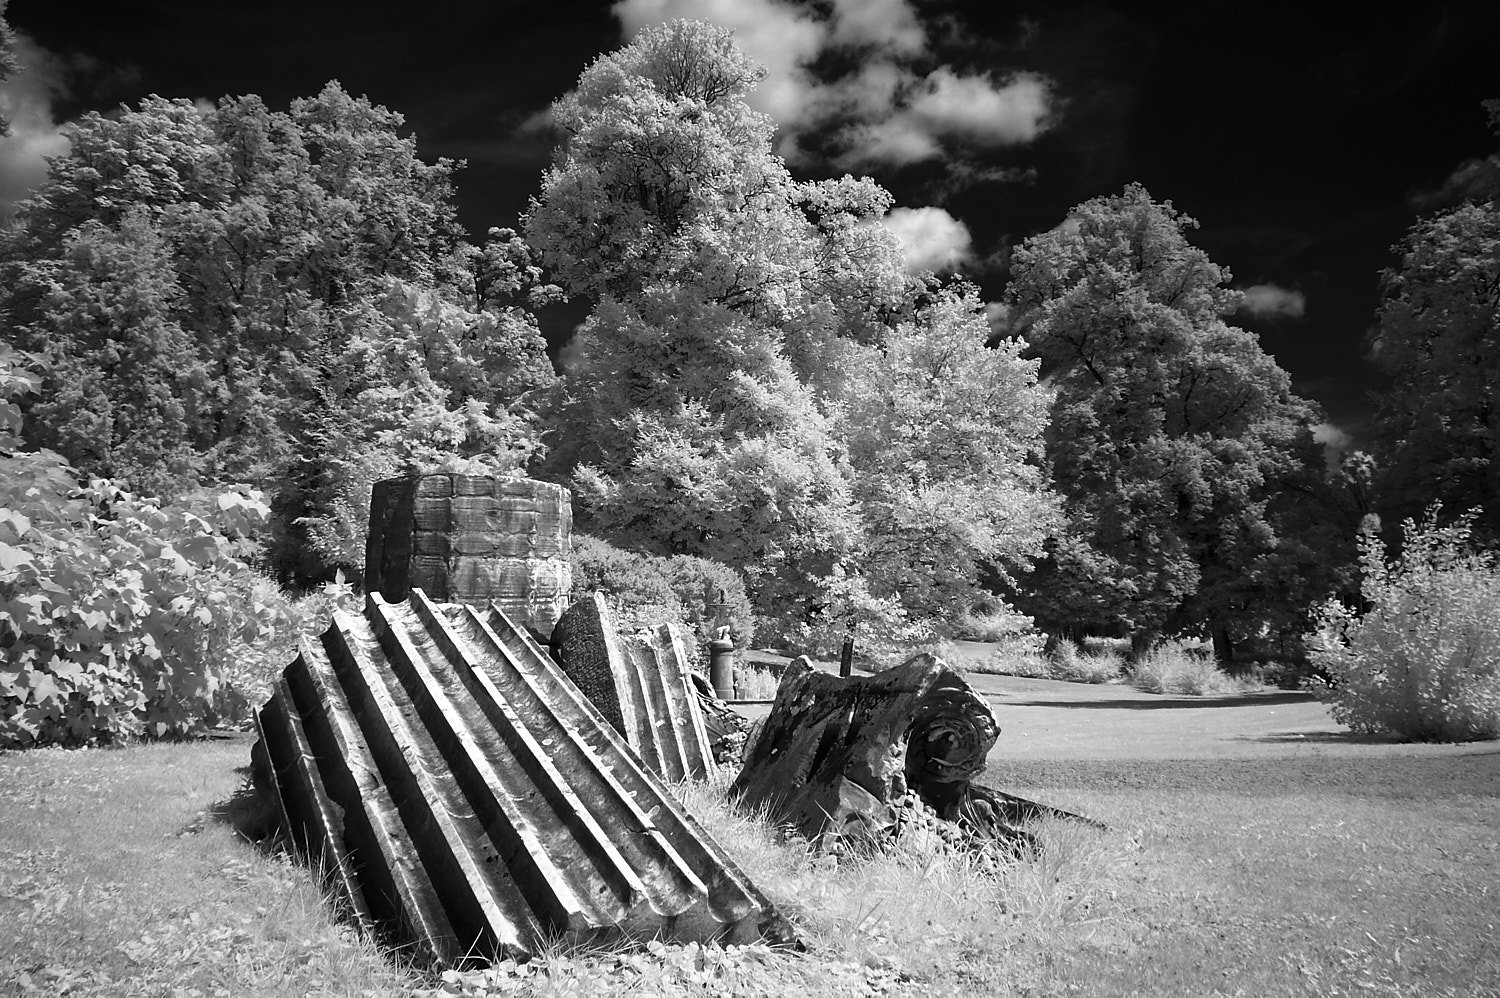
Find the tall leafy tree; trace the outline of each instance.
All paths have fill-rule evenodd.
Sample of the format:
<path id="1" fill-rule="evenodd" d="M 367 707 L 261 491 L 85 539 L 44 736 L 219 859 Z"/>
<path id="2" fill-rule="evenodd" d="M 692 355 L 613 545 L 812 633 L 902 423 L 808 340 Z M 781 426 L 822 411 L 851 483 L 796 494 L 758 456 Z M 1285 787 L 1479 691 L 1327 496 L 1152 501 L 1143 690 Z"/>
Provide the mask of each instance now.
<path id="1" fill-rule="evenodd" d="M 730 309 L 702 301 L 693 288 L 655 288 L 624 303 L 607 297 L 583 329 L 586 366 L 577 387 L 594 458 L 580 465 L 573 479 L 590 527 L 634 549 L 659 554 L 688 554 L 713 558 L 743 570 L 762 613 L 779 618 L 778 608 L 806 613 L 806 600 L 837 559 L 850 552 L 859 532 L 847 481 L 837 463 L 837 441 L 829 421 L 764 327 Z"/>
<path id="2" fill-rule="evenodd" d="M 763 73 L 738 50 L 728 30 L 683 20 L 645 31 L 628 47 L 597 60 L 553 110 L 564 140 L 525 221 L 527 236 L 566 291 L 598 301 L 583 330 L 565 433 L 577 443 L 558 454 L 561 464 L 574 465 L 583 521 L 630 548 L 715 557 L 746 571 L 762 612 L 805 611 L 819 579 L 850 550 L 858 530 L 832 424 L 807 378 L 829 340 L 865 323 L 881 301 L 898 306 L 904 286 L 893 241 L 858 221 L 878 216 L 890 202 L 869 180 L 831 186 L 797 184 L 771 150 L 773 123 L 742 100 Z M 851 293 L 862 282 L 880 294 Z"/>
<path id="3" fill-rule="evenodd" d="M 465 244 L 452 203 L 452 162 L 424 163 L 397 115 L 333 84 L 277 113 L 253 96 L 224 98 L 214 109 L 153 97 L 112 117 L 90 114 L 71 127 L 69 153 L 52 162 L 46 183 L 18 209 L 17 225 L 0 240 L 0 308 L 19 345 L 41 355 L 49 370 L 48 387 L 27 405 L 27 435 L 33 444 L 57 448 L 85 472 L 123 477 L 135 487 L 169 496 L 201 484 L 247 481 L 272 489 L 282 570 L 316 575 L 334 549 L 321 533 L 348 498 L 334 482 L 354 464 L 374 470 L 379 435 L 400 424 L 418 454 L 468 424 L 505 454 L 536 442 L 520 396 L 551 379 L 540 336 L 523 300 L 538 281 L 503 232 L 481 249 Z M 388 399 L 393 413 L 372 412 L 376 398 Z M 394 361 L 365 364 L 380 352 Z"/>
<path id="4" fill-rule="evenodd" d="M 861 557 L 870 594 L 899 604 L 909 623 L 925 622 L 938 629 L 974 602 L 977 582 L 987 569 L 998 569 L 1002 577 L 1030 568 L 1057 516 L 1039 464 L 1051 393 L 1037 385 L 1038 361 L 1021 358 L 1024 342 L 1012 338 L 987 346 L 991 331 L 975 288 L 962 284 L 939 290 L 880 344 L 849 361 L 844 399 L 853 490 L 866 528 Z"/>
<path id="5" fill-rule="evenodd" d="M 1224 322 L 1241 298 L 1227 286 L 1229 275 L 1186 239 L 1195 222 L 1132 184 L 1120 195 L 1094 199 L 1074 209 L 1065 225 L 1027 240 L 1015 252 L 1009 301 L 1045 379 L 1057 390 L 1045 450 L 1052 484 L 1062 496 L 1066 525 L 1028 581 L 1028 604 L 1054 629 L 1087 624 L 1125 628 L 1143 646 L 1165 631 L 1197 629 L 1211 633 L 1220 658 L 1232 658 L 1234 642 L 1256 631 L 1266 607 L 1288 597 L 1274 585 L 1274 564 L 1291 554 L 1272 508 L 1290 478 L 1315 473 L 1319 458 L 1309 433 L 1318 417 L 1313 405 L 1291 394 L 1289 378 L 1259 346 L 1253 335 Z"/>
<path id="6" fill-rule="evenodd" d="M 0 83 L 21 70 L 15 55 L 17 45 L 15 35 L 5 17 L 5 12 L 9 0 L 0 0 Z M 0 135 L 8 134 L 10 122 L 0 113 Z"/>
<path id="7" fill-rule="evenodd" d="M 1038 442 L 1041 409 L 1033 364 L 1018 360 L 1014 343 L 988 351 L 981 307 L 970 290 L 929 287 L 906 277 L 898 242 L 878 221 L 891 206 L 891 196 L 867 177 L 797 182 L 772 150 L 773 123 L 742 99 L 763 75 L 722 28 L 682 20 L 643 31 L 630 46 L 597 60 L 553 110 L 564 139 L 527 217 L 526 235 L 567 290 L 598 302 L 583 329 L 558 467 L 572 469 L 585 521 L 627 547 L 719 557 L 745 572 L 761 613 L 837 632 L 856 605 L 923 623 L 968 608 L 984 562 L 1023 563 L 1047 519 L 1022 500 L 1041 488 L 1024 457 Z"/>
<path id="8" fill-rule="evenodd" d="M 1435 499 L 1455 509 L 1485 507 L 1475 535 L 1485 544 L 1500 545 L 1500 153 L 1465 170 L 1466 189 L 1463 201 L 1419 220 L 1396 249 L 1402 261 L 1384 275 L 1385 296 L 1371 340 L 1372 356 L 1391 379 L 1391 388 L 1381 398 L 1376 422 L 1382 511 L 1391 525 L 1415 516 Z M 1500 99 L 1487 102 L 1491 123 L 1500 136 Z"/>

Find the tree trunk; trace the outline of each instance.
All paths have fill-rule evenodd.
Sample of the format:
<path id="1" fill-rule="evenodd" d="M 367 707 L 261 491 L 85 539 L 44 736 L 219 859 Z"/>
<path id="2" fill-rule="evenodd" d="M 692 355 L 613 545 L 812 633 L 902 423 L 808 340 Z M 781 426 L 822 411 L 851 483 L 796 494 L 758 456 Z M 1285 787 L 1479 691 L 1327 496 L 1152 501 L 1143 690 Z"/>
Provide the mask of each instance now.
<path id="1" fill-rule="evenodd" d="M 1234 643 L 1227 627 L 1221 624 L 1212 624 L 1210 630 L 1214 656 L 1219 665 L 1229 671 L 1234 671 Z"/>

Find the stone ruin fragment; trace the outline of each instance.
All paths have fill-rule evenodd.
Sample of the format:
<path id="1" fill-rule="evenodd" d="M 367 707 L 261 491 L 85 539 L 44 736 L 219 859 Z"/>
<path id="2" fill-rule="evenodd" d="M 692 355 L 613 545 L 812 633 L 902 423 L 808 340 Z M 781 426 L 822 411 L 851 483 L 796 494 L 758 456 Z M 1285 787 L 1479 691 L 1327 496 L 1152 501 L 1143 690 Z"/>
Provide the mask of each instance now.
<path id="1" fill-rule="evenodd" d="M 938 818 L 982 839 L 1014 845 L 1032 841 L 1020 824 L 1042 813 L 1074 818 L 1079 816 L 974 784 L 1000 731 L 989 706 L 957 673 L 932 655 L 922 655 L 873 676 L 844 678 L 819 672 L 804 658 L 794 661 L 782 679 L 772 710 L 750 742 L 744 764 L 731 789 L 749 806 L 760 805 L 810 839 L 828 844 L 851 840 L 877 840 L 902 820 L 901 805 L 913 795 Z"/>
<path id="2" fill-rule="evenodd" d="M 412 588 L 420 588 L 434 601 L 495 605 L 544 644 L 569 601 L 571 590 L 571 493 L 564 487 L 523 478 L 439 473 L 384 480 L 373 485 L 366 550 L 365 587 L 392 602 L 404 601 Z"/>
<path id="3" fill-rule="evenodd" d="M 546 937 L 590 941 L 621 935 L 730 943 L 794 941 L 793 929 L 534 639 L 499 608 L 436 603 L 417 588 L 400 604 L 371 594 L 361 616 L 338 612 L 321 639 L 305 640 L 255 719 L 260 739 L 252 754 L 257 780 L 274 798 L 290 843 L 324 870 L 340 903 L 354 918 L 417 957 L 439 965 L 531 955 Z"/>
<path id="4" fill-rule="evenodd" d="M 567 489 L 522 479 L 440 474 L 380 482 L 375 486 L 365 575 L 372 592 L 361 614 L 337 613 L 320 639 L 304 641 L 256 718 L 260 739 L 252 753 L 257 782 L 274 799 L 289 843 L 320 866 L 346 912 L 416 957 L 440 965 L 532 954 L 543 938 L 590 940 L 617 935 L 724 942 L 795 941 L 790 925 L 675 798 L 664 781 L 704 776 L 714 765 L 699 698 L 687 675 L 687 652 L 671 627 L 648 636 L 619 636 L 598 598 L 583 601 L 560 630 L 561 652 L 590 695 L 585 695 L 545 648 L 563 618 L 570 589 L 570 507 Z"/>
<path id="5" fill-rule="evenodd" d="M 561 616 L 554 631 L 553 647 L 562 670 L 616 729 L 647 766 L 669 781 L 704 778 L 717 767 L 697 691 L 691 680 L 691 659 L 679 628 L 665 623 L 653 630 L 629 635 L 620 634 L 602 595 L 596 592 L 580 598 Z"/>

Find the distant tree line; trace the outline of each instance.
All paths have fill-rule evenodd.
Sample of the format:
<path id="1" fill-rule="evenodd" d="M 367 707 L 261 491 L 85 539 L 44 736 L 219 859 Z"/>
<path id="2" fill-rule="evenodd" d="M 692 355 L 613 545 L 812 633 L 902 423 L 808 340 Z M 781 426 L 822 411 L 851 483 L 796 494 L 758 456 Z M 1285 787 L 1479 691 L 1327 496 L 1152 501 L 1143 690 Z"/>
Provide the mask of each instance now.
<path id="1" fill-rule="evenodd" d="M 1354 539 L 1367 512 L 1405 516 L 1438 498 L 1460 510 L 1489 501 L 1475 534 L 1493 546 L 1500 537 L 1497 389 L 1500 384 L 1500 158 L 1476 169 L 1462 199 L 1418 221 L 1399 250 L 1371 346 L 1393 383 L 1381 401 L 1374 448 L 1330 470 L 1312 432 L 1323 416 L 1249 333 L 1229 323 L 1242 297 L 1188 236 L 1197 223 L 1137 185 L 1075 207 L 1063 226 L 1023 241 L 1012 257 L 1009 334 L 994 335 L 977 288 L 961 279 L 907 275 L 897 240 L 879 223 L 893 199 L 869 177 L 797 181 L 772 149 L 774 123 L 743 100 L 763 75 L 721 28 L 674 21 L 595 61 L 553 109 L 560 145 L 522 222 L 471 244 L 455 218 L 453 162 L 421 160 L 398 115 L 332 84 L 278 112 L 253 96 L 223 98 L 214 108 L 158 98 L 70 125 L 70 146 L 0 237 L 0 318 L 6 342 L 41 376 L 41 390 L 20 398 L 24 447 L 53 449 L 80 471 L 172 500 L 231 483 L 254 484 L 272 497 L 260 558 L 284 581 L 302 584 L 360 569 L 370 484 L 393 473 L 440 468 L 532 474 L 573 488 L 580 528 L 631 552 L 712 558 L 740 572 L 766 636 L 824 647 L 854 628 L 875 640 L 941 636 L 977 607 L 1020 609 L 1051 635 L 1129 634 L 1140 649 L 1172 633 L 1210 636 L 1221 660 L 1297 641 L 1329 593 L 1356 593 Z M 569 371 L 555 375 L 533 312 L 563 294 L 590 306 Z"/>

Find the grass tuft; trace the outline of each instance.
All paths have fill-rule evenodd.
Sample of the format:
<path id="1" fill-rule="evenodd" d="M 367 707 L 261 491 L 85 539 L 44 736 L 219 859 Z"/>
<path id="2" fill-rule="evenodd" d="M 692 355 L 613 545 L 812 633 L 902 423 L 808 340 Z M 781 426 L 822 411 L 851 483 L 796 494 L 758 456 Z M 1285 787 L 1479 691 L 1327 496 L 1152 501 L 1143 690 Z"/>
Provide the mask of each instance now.
<path id="1" fill-rule="evenodd" d="M 1203 649 L 1178 641 L 1170 641 L 1153 648 L 1129 667 L 1130 682 L 1136 688 L 1149 693 L 1197 696 L 1216 696 L 1247 692 L 1254 684 L 1231 677 L 1219 669 L 1211 656 Z"/>
<path id="2" fill-rule="evenodd" d="M 750 700 L 770 700 L 775 698 L 779 684 L 779 676 L 768 670 L 747 665 L 737 670 L 735 678 L 736 693 L 739 699 Z"/>
<path id="3" fill-rule="evenodd" d="M 1079 916 L 1090 898 L 1104 897 L 1129 861 L 1104 833 L 1070 822 L 1041 822 L 1032 829 L 1042 844 L 1041 856 L 1023 860 L 999 851 L 982 855 L 944 847 L 926 837 L 908 839 L 885 852 L 842 861 L 813 852 L 802 838 L 775 830 L 763 812 L 745 813 L 727 800 L 727 777 L 716 781 L 678 787 L 683 802 L 771 900 L 801 928 L 816 960 L 835 968 L 883 968 L 912 979 L 939 981 L 982 955 L 1005 962 L 1007 949 L 1024 941 L 1042 939 Z"/>
<path id="4" fill-rule="evenodd" d="M 1108 645 L 1086 650 L 1070 639 L 1059 639 L 1051 659 L 1051 674 L 1048 678 L 1078 683 L 1099 684 L 1117 681 L 1120 677 L 1124 666 L 1124 656 L 1118 648 Z"/>

